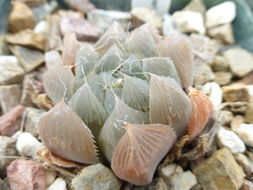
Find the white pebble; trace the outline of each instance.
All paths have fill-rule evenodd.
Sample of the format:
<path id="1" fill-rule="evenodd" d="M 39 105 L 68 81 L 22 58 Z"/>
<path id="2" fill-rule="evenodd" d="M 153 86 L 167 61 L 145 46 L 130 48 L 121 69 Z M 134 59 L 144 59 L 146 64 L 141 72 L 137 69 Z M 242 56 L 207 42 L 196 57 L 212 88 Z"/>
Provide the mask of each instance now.
<path id="1" fill-rule="evenodd" d="M 217 5 L 207 10 L 206 15 L 206 24 L 207 28 L 209 28 L 223 24 L 229 23 L 233 21 L 236 15 L 236 7 L 234 2 L 230 1 L 229 1 Z"/>
<path id="2" fill-rule="evenodd" d="M 48 190 L 66 190 L 66 182 L 61 178 L 57 178 L 54 182 L 54 183 L 50 185 L 47 189 Z"/>
<path id="3" fill-rule="evenodd" d="M 219 146 L 222 147 L 226 147 L 234 154 L 242 153 L 245 152 L 246 148 L 244 143 L 243 142 L 234 132 L 227 130 L 222 127 L 221 126 L 217 134 L 218 142 Z"/>
<path id="4" fill-rule="evenodd" d="M 178 30 L 185 33 L 193 33 L 195 32 L 200 34 L 204 34 L 205 32 L 204 22 L 202 14 L 198 12 L 190 11 L 182 10 L 184 11 L 177 11 L 172 15 L 173 22 Z"/>
<path id="5" fill-rule="evenodd" d="M 242 123 L 244 124 L 240 124 L 240 125 L 235 131 L 240 137 L 244 142 L 247 145 L 253 147 L 253 124 L 248 124 Z"/>
<path id="6" fill-rule="evenodd" d="M 33 31 L 36 33 L 38 33 L 46 35 L 48 34 L 49 27 L 48 22 L 44 21 L 40 21 L 35 27 Z"/>
<path id="7" fill-rule="evenodd" d="M 161 169 L 161 174 L 160 172 L 161 177 L 166 178 L 167 178 L 173 174 L 176 173 L 183 172 L 183 171 L 182 167 L 173 163 L 171 164 L 170 164 L 166 166 Z"/>
<path id="8" fill-rule="evenodd" d="M 214 109 L 219 109 L 220 106 L 222 102 L 222 98 L 223 94 L 222 90 L 219 85 L 218 83 L 214 82 L 210 82 L 206 83 L 203 87 L 202 85 L 201 91 L 202 91 L 206 94 L 207 94 L 212 103 L 214 107 Z"/>
<path id="9" fill-rule="evenodd" d="M 18 64 L 18 60 L 16 56 L 0 56 L 0 64 L 5 64 L 6 62 L 9 63 L 13 63 Z"/>
<path id="10" fill-rule="evenodd" d="M 23 155 L 30 157 L 35 158 L 38 156 L 36 155 L 37 151 L 38 151 L 46 147 L 41 143 L 32 135 L 29 133 L 25 132 L 21 134 L 20 134 L 17 140 L 16 149 L 17 147 L 18 152 L 22 155 Z"/>

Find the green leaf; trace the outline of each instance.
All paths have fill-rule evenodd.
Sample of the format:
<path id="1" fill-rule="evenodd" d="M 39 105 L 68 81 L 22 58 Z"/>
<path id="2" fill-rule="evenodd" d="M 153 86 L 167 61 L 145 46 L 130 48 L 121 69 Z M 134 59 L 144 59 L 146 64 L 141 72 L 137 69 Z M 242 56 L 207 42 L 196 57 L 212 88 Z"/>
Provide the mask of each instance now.
<path id="1" fill-rule="evenodd" d="M 127 75 L 124 75 L 124 83 L 122 93 L 122 98 L 125 103 L 129 106 L 137 110 L 145 112 L 148 112 L 149 108 L 149 87 L 147 82 L 138 78 L 131 77 Z"/>
<path id="2" fill-rule="evenodd" d="M 118 142 L 123 135 L 125 131 L 123 124 L 125 122 L 140 124 L 148 123 L 149 121 L 148 117 L 149 117 L 148 113 L 141 112 L 133 109 L 129 107 L 118 98 L 116 98 L 115 102 L 116 100 L 115 106 L 111 114 L 106 121 L 103 127 L 99 136 L 99 143 L 101 150 L 106 158 L 110 163 L 112 156 L 112 154 Z"/>
<path id="3" fill-rule="evenodd" d="M 85 83 L 81 88 L 79 88 L 69 101 L 69 105 L 72 109 L 72 110 L 76 112 L 87 125 L 91 130 L 96 138 L 97 138 L 100 131 L 104 123 L 108 116 L 108 115 L 103 106 L 98 100 L 93 92 L 90 87 L 89 84 Z"/>

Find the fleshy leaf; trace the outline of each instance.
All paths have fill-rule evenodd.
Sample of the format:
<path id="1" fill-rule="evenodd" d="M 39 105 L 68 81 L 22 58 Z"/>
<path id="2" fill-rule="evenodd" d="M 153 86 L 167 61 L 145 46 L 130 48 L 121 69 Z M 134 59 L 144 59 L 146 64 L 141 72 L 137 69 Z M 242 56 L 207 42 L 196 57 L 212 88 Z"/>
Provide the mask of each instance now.
<path id="1" fill-rule="evenodd" d="M 75 79 L 70 67 L 56 66 L 46 72 L 43 77 L 43 82 L 46 93 L 51 100 L 56 104 L 60 102 L 63 98 L 67 100 L 72 96 L 74 88 L 75 80 Z"/>
<path id="2" fill-rule="evenodd" d="M 112 156 L 112 154 L 118 142 L 123 135 L 125 131 L 123 124 L 125 122 L 129 122 L 139 124 L 148 123 L 148 113 L 141 112 L 133 109 L 129 107 L 118 98 L 116 98 L 115 103 L 116 101 L 115 106 L 111 114 L 106 121 L 101 131 L 99 138 L 99 144 L 102 151 L 104 155 L 110 163 Z"/>
<path id="3" fill-rule="evenodd" d="M 138 125 L 126 124 L 125 125 L 127 129 L 125 133 L 117 145 L 113 154 L 111 167 L 115 174 L 120 178 L 136 185 L 145 185 L 151 182 L 155 171 L 157 166 L 162 159 L 168 152 L 176 141 L 176 136 L 173 130 L 170 126 L 161 124 Z"/>
<path id="4" fill-rule="evenodd" d="M 120 48 L 119 48 L 115 45 L 114 45 L 105 53 L 97 63 L 96 67 L 95 69 L 96 73 L 107 72 L 107 71 L 111 71 L 118 68 L 120 65 L 122 60 L 126 59 L 127 57 Z"/>
<path id="5" fill-rule="evenodd" d="M 191 104 L 189 98 L 177 83 L 174 79 L 170 78 L 161 77 L 156 75 L 151 75 L 150 88 L 150 113 L 151 123 L 159 123 L 169 125 L 173 128 L 177 135 L 177 137 L 181 137 L 185 131 L 190 117 L 191 111 Z"/>
<path id="6" fill-rule="evenodd" d="M 122 91 L 122 98 L 125 103 L 129 106 L 137 110 L 145 112 L 148 112 L 149 106 L 149 88 L 148 84 L 144 80 L 137 78 L 132 77 L 125 75 L 124 78 L 124 83 Z"/>
<path id="7" fill-rule="evenodd" d="M 88 46 L 84 45 L 78 50 L 75 60 L 76 65 L 75 70 L 75 74 L 78 79 L 82 78 L 93 72 L 97 61 L 100 59 L 100 55 L 92 49 L 87 47 Z"/>
<path id="8" fill-rule="evenodd" d="M 191 101 L 192 105 L 192 110 L 191 115 L 188 126 L 187 131 L 188 136 L 189 134 L 190 140 L 189 138 L 190 141 L 195 138 L 198 134 L 200 134 L 202 130 L 203 130 L 207 123 L 209 118 L 211 115 L 213 111 L 213 107 L 211 102 L 207 96 L 202 92 L 195 89 L 190 89 L 190 93 L 188 95 Z"/>
<path id="9" fill-rule="evenodd" d="M 87 76 L 87 80 L 90 87 L 96 96 L 98 100 L 99 100 L 101 104 L 104 104 L 105 88 L 111 84 L 116 81 L 116 78 L 107 73 L 103 73 L 97 74 L 94 73 Z"/>
<path id="10" fill-rule="evenodd" d="M 148 72 L 153 74 L 166 77 L 168 76 L 173 78 L 179 83 L 177 84 L 181 84 L 177 71 L 174 65 L 172 60 L 170 58 L 158 57 L 151 57 L 153 58 L 149 58 L 143 59 L 143 70 L 144 72 Z"/>
<path id="11" fill-rule="evenodd" d="M 103 54 L 111 47 L 115 44 L 117 44 L 120 46 L 126 39 L 127 35 L 125 31 L 124 31 L 122 26 L 118 23 L 117 22 L 113 22 L 113 23 L 111 26 L 102 36 L 96 43 L 94 46 L 95 49 L 98 53 Z"/>
<path id="12" fill-rule="evenodd" d="M 138 57 L 134 56 L 131 55 L 128 59 L 123 61 L 121 70 L 120 71 L 120 72 L 128 75 L 133 77 L 137 77 L 142 79 L 146 79 L 145 75 L 143 73 L 143 66 L 142 62 L 138 59 L 136 58 Z"/>
<path id="13" fill-rule="evenodd" d="M 99 162 L 96 153 L 96 148 L 94 143 L 92 134 L 90 130 L 83 122 L 78 116 L 75 112 L 73 112 L 63 101 L 58 104 L 52 109 L 40 118 L 39 123 L 40 136 L 45 144 L 52 153 L 67 160 L 75 161 L 80 163 L 93 164 Z"/>
<path id="14" fill-rule="evenodd" d="M 81 44 L 76 38 L 76 34 L 74 33 L 67 33 L 64 37 L 63 46 L 63 50 L 62 55 L 63 65 L 67 65 L 69 66 L 74 65 L 75 59 L 76 54 L 81 45 Z"/>
<path id="15" fill-rule="evenodd" d="M 93 92 L 87 83 L 86 83 L 80 88 L 79 88 L 69 101 L 69 105 L 72 109 L 72 110 L 76 112 L 79 116 L 87 125 L 91 130 L 96 138 L 97 138 L 100 131 L 105 121 L 108 116 L 107 113 L 102 105 L 98 100 Z"/>
<path id="16" fill-rule="evenodd" d="M 122 93 L 122 88 L 106 88 L 105 91 L 105 93 L 104 106 L 107 112 L 107 113 L 111 113 L 113 109 L 114 109 L 116 96 L 120 97 Z"/>
<path id="17" fill-rule="evenodd" d="M 141 26 L 133 31 L 130 36 L 128 40 L 125 43 L 125 48 L 129 53 L 130 54 L 136 55 L 139 58 L 153 57 L 158 55 L 157 50 L 156 44 L 156 40 L 154 39 L 153 35 L 145 26 Z"/>
<path id="18" fill-rule="evenodd" d="M 190 43 L 186 37 L 180 36 L 173 36 L 171 37 L 167 37 L 160 41 L 158 45 L 159 55 L 165 57 L 170 57 L 174 62 L 174 64 L 180 77 L 182 84 L 183 87 L 186 88 L 193 85 L 193 51 L 191 46 Z"/>

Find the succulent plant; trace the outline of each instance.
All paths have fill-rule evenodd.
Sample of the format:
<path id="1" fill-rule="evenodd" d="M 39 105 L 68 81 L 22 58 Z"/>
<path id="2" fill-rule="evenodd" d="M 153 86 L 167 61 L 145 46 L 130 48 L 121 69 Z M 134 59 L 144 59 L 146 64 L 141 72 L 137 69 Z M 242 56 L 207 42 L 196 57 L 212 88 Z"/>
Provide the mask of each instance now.
<path id="1" fill-rule="evenodd" d="M 56 106 L 40 118 L 40 135 L 44 143 L 52 153 L 67 160 L 88 164 L 99 162 L 99 157 L 105 157 L 111 165 L 113 171 L 120 178 L 136 185 L 144 185 L 150 183 L 158 164 L 169 151 L 179 138 L 186 134 L 192 140 L 202 131 L 212 113 L 212 105 L 207 96 L 195 89 L 191 88 L 193 84 L 193 55 L 191 47 L 185 36 L 161 37 L 151 25 L 145 24 L 129 33 L 125 32 L 119 24 L 114 23 L 95 44 L 92 49 L 83 44 L 77 52 L 74 65 L 69 61 L 64 65 L 57 65 L 48 69 L 44 76 L 44 87 L 47 94 Z M 65 59 L 74 60 L 73 56 L 70 52 L 67 58 L 65 53 Z"/>

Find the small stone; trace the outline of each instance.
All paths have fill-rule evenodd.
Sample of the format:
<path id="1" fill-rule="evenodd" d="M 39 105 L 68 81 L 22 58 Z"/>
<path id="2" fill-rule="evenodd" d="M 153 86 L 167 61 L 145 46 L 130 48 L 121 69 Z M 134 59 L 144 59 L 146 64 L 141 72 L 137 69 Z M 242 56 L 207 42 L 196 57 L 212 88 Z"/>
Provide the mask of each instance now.
<path id="1" fill-rule="evenodd" d="M 40 88 L 42 88 L 42 83 L 36 78 L 37 74 L 38 73 L 32 73 L 25 75 L 23 82 L 23 86 L 21 99 L 21 103 L 26 106 L 35 107 L 35 103 L 34 105 L 33 100 L 36 96 L 41 90 Z"/>
<path id="2" fill-rule="evenodd" d="M 127 12 L 116 11 L 110 10 L 110 11 L 99 9 L 95 9 L 89 12 L 88 13 L 88 21 L 89 21 L 93 24 L 102 29 L 105 30 L 115 21 L 120 23 L 123 27 L 128 28 L 129 28 L 129 24 L 131 21 L 131 14 Z"/>
<path id="3" fill-rule="evenodd" d="M 20 129 L 21 125 L 22 118 L 24 110 L 25 109 L 23 105 L 19 105 L 15 107 L 11 109 L 11 110 L 0 117 L 0 135 L 6 136 L 10 136 L 12 135 Z"/>
<path id="4" fill-rule="evenodd" d="M 250 97 L 249 96 L 248 88 L 244 85 L 240 84 L 233 84 L 231 85 L 222 87 L 223 92 L 223 96 L 226 102 L 236 102 L 243 101 L 248 102 Z"/>
<path id="5" fill-rule="evenodd" d="M 88 0 L 66 0 L 66 1 L 71 8 L 78 10 L 84 13 L 86 13 L 95 8 L 95 6 Z"/>
<path id="6" fill-rule="evenodd" d="M 218 83 L 214 82 L 208 82 L 210 83 L 206 83 L 201 89 L 201 91 L 203 91 L 210 99 L 211 100 L 214 107 L 216 109 L 220 107 L 222 102 L 222 95 L 223 93 Z"/>
<path id="7" fill-rule="evenodd" d="M 253 183 L 251 181 L 245 180 L 244 181 L 240 189 L 241 190 L 253 190 Z"/>
<path id="8" fill-rule="evenodd" d="M 57 15 L 53 14 L 53 15 L 48 16 L 48 20 L 47 21 L 49 25 L 49 29 L 48 42 L 47 41 L 49 48 L 48 46 L 49 50 L 63 51 L 62 50 L 63 44 L 61 36 L 60 27 L 60 19 L 59 15 Z"/>
<path id="9" fill-rule="evenodd" d="M 214 27 L 207 30 L 208 35 L 213 38 L 217 40 L 221 40 L 223 42 L 227 44 L 233 44 L 235 42 L 233 30 L 232 25 L 231 23 L 229 23 L 219 26 Z"/>
<path id="10" fill-rule="evenodd" d="M 179 173 L 184 171 L 183 170 L 182 167 L 173 163 L 171 164 L 170 164 L 166 166 L 161 169 L 160 176 L 165 179 L 167 179 L 172 175 L 175 173 Z"/>
<path id="11" fill-rule="evenodd" d="M 195 64 L 194 81 L 194 85 L 196 88 L 200 88 L 202 85 L 206 83 L 214 80 L 215 78 L 215 76 L 209 65 L 204 61 L 204 62 L 200 59 L 195 59 Z"/>
<path id="12" fill-rule="evenodd" d="M 79 190 L 83 189 L 88 190 L 102 190 L 100 189 L 107 190 L 119 190 L 121 186 L 121 183 L 112 172 L 112 171 L 103 165 L 99 163 L 91 166 L 89 166 L 83 169 L 78 176 L 74 177 L 72 181 L 72 185 L 74 188 L 74 190 Z"/>
<path id="13" fill-rule="evenodd" d="M 11 52 L 16 56 L 21 64 L 25 70 L 25 71 L 29 72 L 32 71 L 38 67 L 43 64 L 44 60 L 43 52 L 28 48 L 27 48 L 20 46 L 12 46 L 11 48 Z"/>
<path id="14" fill-rule="evenodd" d="M 54 170 L 46 170 L 45 177 L 46 175 L 46 182 L 47 186 L 46 184 L 47 187 L 51 185 L 51 183 L 52 185 L 55 180 L 57 176 L 57 172 Z"/>
<path id="15" fill-rule="evenodd" d="M 230 23 L 233 21 L 236 15 L 236 7 L 234 2 L 230 1 L 229 2 L 225 2 L 212 7 L 206 11 L 206 24 L 207 28 L 209 28 L 223 24 Z"/>
<path id="16" fill-rule="evenodd" d="M 48 35 L 49 29 L 49 25 L 47 21 L 43 20 L 39 22 L 38 22 L 33 30 L 34 33 L 38 33 L 44 35 Z"/>
<path id="17" fill-rule="evenodd" d="M 9 17 L 9 28 L 11 32 L 17 32 L 21 31 L 25 29 L 32 29 L 35 25 L 35 21 L 33 17 L 33 14 L 30 8 L 25 4 L 21 2 L 17 1 L 13 1 L 13 7 Z"/>
<path id="18" fill-rule="evenodd" d="M 243 154 L 239 154 L 235 156 L 235 158 L 238 164 L 242 167 L 244 171 L 247 175 L 248 176 L 252 175 L 250 174 L 253 173 L 253 161 L 248 158 L 248 157 Z"/>
<path id="19" fill-rule="evenodd" d="M 185 10 L 181 11 L 176 11 L 172 16 L 173 22 L 174 24 L 177 29 L 184 33 L 195 33 L 204 34 L 205 32 L 204 22 L 202 14 L 197 12 Z"/>
<path id="20" fill-rule="evenodd" d="M 9 181 L 11 189 L 14 190 L 35 190 L 33 189 L 40 190 L 44 190 L 46 189 L 45 170 L 41 163 L 29 160 L 18 159 L 14 161 L 7 167 L 8 182 Z"/>
<path id="21" fill-rule="evenodd" d="M 217 55 L 216 57 L 215 55 L 212 65 L 213 70 L 217 72 L 222 71 L 229 71 L 229 63 L 227 59 L 223 56 Z"/>
<path id="22" fill-rule="evenodd" d="M 130 190 L 168 190 L 167 186 L 163 179 L 160 177 L 153 179 L 153 182 L 152 180 L 151 184 L 143 186 L 140 186 L 134 187 Z"/>
<path id="23" fill-rule="evenodd" d="M 10 189 L 5 182 L 1 179 L 0 180 L 0 189 L 3 190 L 10 190 Z"/>
<path id="24" fill-rule="evenodd" d="M 188 171 L 184 172 L 176 173 L 170 176 L 168 181 L 164 181 L 167 183 L 168 189 L 173 190 L 188 190 L 192 188 L 193 186 L 197 184 L 197 180 L 194 174 L 190 171 Z"/>
<path id="25" fill-rule="evenodd" d="M 18 105 L 20 102 L 21 93 L 21 89 L 19 85 L 15 84 L 16 85 L 12 85 L 0 86 L 0 103 L 2 112 L 5 113 L 9 111 L 14 107 Z"/>
<path id="26" fill-rule="evenodd" d="M 226 130 L 225 128 L 221 127 L 220 128 L 218 131 L 217 136 L 218 143 L 221 148 L 225 147 L 229 149 L 233 154 L 237 154 L 245 152 L 246 148 L 245 145 L 241 139 L 232 131 Z"/>
<path id="27" fill-rule="evenodd" d="M 45 52 L 45 58 L 46 68 L 48 69 L 52 68 L 56 66 L 59 66 L 63 65 L 62 60 L 61 54 L 59 52 L 55 50 L 50 50 L 52 51 Z"/>
<path id="28" fill-rule="evenodd" d="M 14 158 L 12 158 L 18 155 L 18 154 L 16 150 L 16 140 L 13 138 L 4 136 L 0 136 L 0 169 L 0 176 L 4 175 L 6 171 L 5 171 L 7 166 L 9 165 L 12 160 L 13 162 Z"/>
<path id="29" fill-rule="evenodd" d="M 189 4 L 187 4 L 187 6 L 183 9 L 185 10 L 198 12 L 202 14 L 203 16 L 204 12 L 205 14 L 206 8 L 202 0 L 192 0 L 192 2 L 191 0 Z"/>
<path id="30" fill-rule="evenodd" d="M 25 132 L 20 134 L 17 140 L 17 144 L 16 145 L 17 149 L 20 154 L 25 156 L 34 158 L 34 160 L 37 156 L 37 152 L 42 149 L 46 147 L 36 139 L 32 134 Z"/>
<path id="31" fill-rule="evenodd" d="M 240 127 L 241 124 L 245 122 L 244 117 L 240 115 L 236 115 L 236 117 L 235 115 L 231 122 L 230 128 L 234 131 L 236 131 L 236 129 Z"/>
<path id="32" fill-rule="evenodd" d="M 5 40 L 5 36 L 1 36 L 0 34 L 0 56 L 4 55 L 8 55 L 9 53 L 8 45 Z"/>
<path id="33" fill-rule="evenodd" d="M 141 25 L 145 23 L 149 23 L 155 27 L 157 28 L 161 28 L 162 26 L 162 20 L 161 18 L 156 11 L 150 8 L 144 7 L 136 7 L 131 10 L 131 11 L 133 27 L 135 28 L 140 26 Z"/>
<path id="34" fill-rule="evenodd" d="M 67 33 L 72 33 L 70 32 L 76 33 L 77 39 L 80 41 L 97 41 L 100 36 L 102 32 L 97 26 L 92 24 L 87 20 L 83 18 L 78 18 L 67 16 L 66 16 L 61 19 L 60 28 L 61 28 L 61 32 L 64 36 Z"/>
<path id="35" fill-rule="evenodd" d="M 246 102 L 225 102 L 221 104 L 220 109 L 225 110 L 227 110 L 237 114 L 237 113 L 240 114 L 244 114 L 246 112 L 248 105 L 248 103 Z"/>
<path id="36" fill-rule="evenodd" d="M 213 73 L 215 74 L 215 80 L 214 78 L 215 82 L 216 82 L 221 85 L 221 86 L 226 85 L 230 83 L 232 79 L 232 74 L 230 72 L 226 72 L 220 71 L 221 72 L 217 72 Z"/>
<path id="37" fill-rule="evenodd" d="M 238 77 L 242 77 L 246 75 L 252 71 L 253 69 L 253 63 L 252 65 L 253 59 L 253 55 L 249 52 L 241 48 L 233 48 L 224 52 L 224 57 L 227 59 L 230 66 L 230 68 L 233 74 Z"/>
<path id="38" fill-rule="evenodd" d="M 64 179 L 61 178 L 57 178 L 54 182 L 54 183 L 50 185 L 47 189 L 48 190 L 66 190 L 66 181 L 65 183 Z"/>
<path id="39" fill-rule="evenodd" d="M 182 33 L 176 29 L 173 25 L 173 23 L 172 16 L 170 14 L 166 14 L 165 16 L 164 14 L 163 21 L 163 26 L 162 30 L 163 36 L 165 36 L 178 35 Z"/>
<path id="40" fill-rule="evenodd" d="M 22 67 L 19 65 L 18 60 L 15 56 L 0 56 L 0 74 L 1 72 L 0 79 L 0 85 L 3 85 L 17 83 L 21 81 L 25 73 Z"/>
<path id="41" fill-rule="evenodd" d="M 132 0 L 131 3 L 131 7 L 132 9 L 136 7 L 146 7 L 156 10 L 158 14 L 162 16 L 163 15 L 167 14 L 169 11 L 171 3 L 171 0 L 165 1 L 159 1 L 159 0 L 155 2 L 154 2 L 151 0 Z"/>
<path id="42" fill-rule="evenodd" d="M 205 190 L 217 190 L 221 189 L 238 190 L 242 184 L 244 179 L 245 175 L 242 170 L 242 168 L 238 165 L 233 157 L 233 156 L 229 150 L 225 148 L 224 148 L 215 152 L 211 157 L 204 161 L 194 168 L 193 172 L 196 176 L 198 181 L 203 188 Z"/>
<path id="43" fill-rule="evenodd" d="M 245 121 L 249 123 L 253 123 L 253 102 L 250 102 L 245 113 Z"/>
<path id="44" fill-rule="evenodd" d="M 19 45 L 28 47 L 35 48 L 42 51 L 46 49 L 46 37 L 43 35 L 39 33 L 36 33 L 31 30 L 25 30 L 18 33 L 14 34 L 12 34 L 7 36 L 6 39 L 7 42 L 15 45 Z"/>
<path id="45" fill-rule="evenodd" d="M 251 147 L 253 147 L 253 124 L 248 124 L 242 123 L 244 124 L 240 124 L 240 126 L 236 129 L 235 130 L 235 131 L 240 137 L 244 142 L 247 145 Z"/>
<path id="46" fill-rule="evenodd" d="M 37 23 L 42 20 L 46 19 L 50 14 L 51 13 L 57 9 L 58 5 L 57 1 L 44 1 L 46 2 L 42 3 L 39 5 L 32 7 L 32 11 L 35 19 Z"/>
<path id="47" fill-rule="evenodd" d="M 30 107 L 28 107 L 25 109 L 26 115 L 25 121 L 24 125 L 25 131 L 30 133 L 34 136 L 37 137 L 39 136 L 39 125 L 38 125 L 40 117 L 45 113 L 44 111 Z"/>
<path id="48" fill-rule="evenodd" d="M 220 110 L 220 119 L 221 117 L 220 121 L 222 126 L 227 126 L 225 125 L 230 126 L 231 121 L 232 123 L 233 117 L 234 117 L 232 112 L 230 111 L 224 110 Z"/>
<path id="49" fill-rule="evenodd" d="M 213 40 L 206 36 L 198 34 L 192 33 L 189 38 L 188 38 L 195 53 L 196 57 L 201 59 L 208 63 L 212 62 L 215 56 L 219 50 L 220 49 L 220 45 L 218 41 Z"/>

